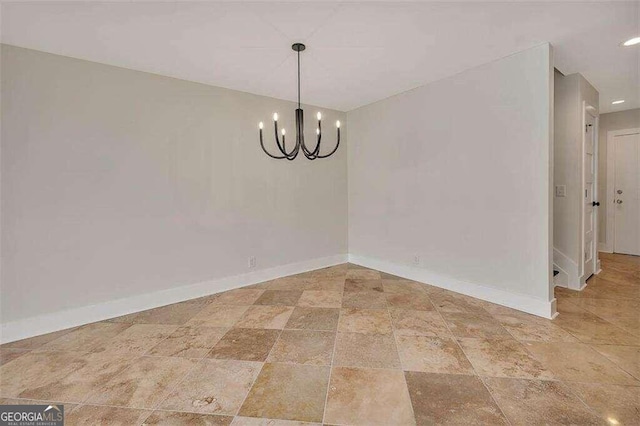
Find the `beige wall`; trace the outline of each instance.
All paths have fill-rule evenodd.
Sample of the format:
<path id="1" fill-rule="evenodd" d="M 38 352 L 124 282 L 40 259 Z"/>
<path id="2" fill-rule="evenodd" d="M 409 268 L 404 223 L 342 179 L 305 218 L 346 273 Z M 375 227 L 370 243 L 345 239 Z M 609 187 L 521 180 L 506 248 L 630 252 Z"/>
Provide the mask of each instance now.
<path id="1" fill-rule="evenodd" d="M 551 127 L 553 75 L 549 45 L 542 45 L 349 112 L 349 239 L 350 255 L 393 263 L 394 270 L 407 270 L 433 284 L 452 288 L 501 303 L 546 306 L 553 297 L 550 293 L 550 189 Z M 414 265 L 414 256 L 419 256 L 419 265 Z M 505 300 L 496 300 L 505 294 Z"/>
<path id="2" fill-rule="evenodd" d="M 599 130 L 599 141 L 598 190 L 600 202 L 603 207 L 606 203 L 607 173 L 607 132 L 615 130 L 620 130 L 634 128 L 640 128 L 640 109 L 629 110 L 604 114 L 600 115 Z M 599 212 L 599 241 L 606 244 L 608 236 L 606 231 L 606 208 L 601 208 Z"/>
<path id="3" fill-rule="evenodd" d="M 264 155 L 258 144 L 257 122 L 263 120 L 271 130 L 270 115 L 278 110 L 282 124 L 293 133 L 294 103 L 3 45 L 2 49 L 2 162 L 1 166 L 2 194 L 2 323 L 17 321 L 36 316 L 249 272 L 248 256 L 255 256 L 260 269 L 347 253 L 347 141 L 332 158 L 311 162 L 301 157 L 293 162 L 271 160 Z M 345 114 L 323 109 L 329 130 L 336 119 L 345 120 Z M 307 117 L 315 116 L 316 108 L 307 107 Z M 309 126 L 308 140 L 313 139 L 315 127 Z M 327 141 L 335 140 L 335 134 L 328 133 Z"/>

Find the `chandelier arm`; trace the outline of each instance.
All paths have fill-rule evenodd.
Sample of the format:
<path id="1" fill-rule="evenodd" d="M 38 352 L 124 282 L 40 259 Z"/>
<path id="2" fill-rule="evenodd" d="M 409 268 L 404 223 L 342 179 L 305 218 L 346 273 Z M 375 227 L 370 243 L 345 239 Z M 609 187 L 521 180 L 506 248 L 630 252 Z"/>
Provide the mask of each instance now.
<path id="1" fill-rule="evenodd" d="M 284 153 L 285 157 L 289 160 L 292 160 L 296 158 L 298 154 L 299 150 L 299 144 L 297 140 L 296 143 L 291 152 L 287 153 L 285 147 L 285 135 L 282 135 L 283 150 L 284 149 L 285 149 Z"/>
<path id="2" fill-rule="evenodd" d="M 280 156 L 274 155 L 268 152 L 264 145 L 263 138 L 262 129 L 259 130 L 260 136 L 260 144 L 262 148 L 263 151 L 270 157 L 276 159 L 281 159 L 288 158 L 285 156 Z"/>
<path id="3" fill-rule="evenodd" d="M 337 128 L 337 141 L 336 145 L 333 150 L 329 153 L 325 155 L 322 155 L 318 153 L 317 157 L 320 158 L 326 158 L 330 156 L 334 153 L 335 153 L 338 148 L 340 144 L 340 128 Z"/>
<path id="4" fill-rule="evenodd" d="M 304 154 L 307 159 L 311 160 L 315 160 L 317 157 L 316 153 L 308 150 L 305 146 L 304 143 L 304 135 L 302 136 L 303 152 Z"/>
<path id="5" fill-rule="evenodd" d="M 297 156 L 299 152 L 299 143 L 296 142 L 296 144 L 293 149 L 285 158 L 290 161 L 294 160 Z"/>
<path id="6" fill-rule="evenodd" d="M 285 156 L 287 156 L 287 154 L 280 142 L 278 134 L 278 124 L 277 120 L 274 120 L 274 129 L 276 142 L 277 146 L 281 153 Z"/>
<path id="7" fill-rule="evenodd" d="M 319 154 L 321 141 L 322 136 L 321 129 L 321 120 L 318 120 L 318 124 L 317 141 L 316 150 L 315 148 L 314 154 L 317 155 Z"/>

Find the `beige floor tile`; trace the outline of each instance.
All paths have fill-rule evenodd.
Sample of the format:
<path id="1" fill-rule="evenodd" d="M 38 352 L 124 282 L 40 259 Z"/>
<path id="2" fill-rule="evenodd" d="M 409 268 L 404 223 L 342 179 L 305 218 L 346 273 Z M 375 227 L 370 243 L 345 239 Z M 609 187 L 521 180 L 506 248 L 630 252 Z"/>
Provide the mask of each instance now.
<path id="1" fill-rule="evenodd" d="M 280 329 L 284 328 L 294 309 L 293 307 L 285 306 L 251 306 L 235 325 L 235 327 L 244 328 Z"/>
<path id="2" fill-rule="evenodd" d="M 589 406 L 609 425 L 640 425 L 640 387 L 583 383 L 567 382 L 567 386 L 581 399 Z"/>
<path id="3" fill-rule="evenodd" d="M 166 399 L 159 404 L 158 408 L 165 410 L 212 414 L 235 415 L 242 404 L 259 373 L 263 364 L 259 362 L 236 361 L 232 360 L 207 359 L 199 362 L 196 368 L 191 371 L 185 379 L 181 381 Z"/>
<path id="4" fill-rule="evenodd" d="M 30 352 L 0 367 L 0 396 L 5 397 L 59 400 L 54 393 L 46 391 L 53 387 L 64 377 L 70 374 L 84 364 L 81 360 L 83 353 L 57 352 Z"/>
<path id="5" fill-rule="evenodd" d="M 325 413 L 325 423 L 329 424 L 352 425 L 411 425 L 415 424 L 410 398 L 402 371 L 396 370 L 350 368 L 343 367 L 334 367 L 332 371 Z"/>
<path id="6" fill-rule="evenodd" d="M 195 301 L 188 301 L 169 305 L 115 318 L 110 320 L 112 322 L 117 322 L 139 324 L 154 324 L 177 325 L 183 324 L 193 317 L 207 305 L 206 301 L 200 300 Z"/>
<path id="7" fill-rule="evenodd" d="M 501 411 L 480 379 L 475 376 L 456 375 L 413 372 L 405 372 L 405 377 L 410 394 L 417 425 L 424 425 L 493 425 L 508 424 Z"/>
<path id="8" fill-rule="evenodd" d="M 307 290 L 308 284 L 313 280 L 309 277 L 297 275 L 272 280 L 265 283 L 264 288 L 270 290 L 279 290 L 283 291 L 287 290 L 296 291 L 302 291 Z"/>
<path id="9" fill-rule="evenodd" d="M 313 290 L 334 291 L 343 292 L 345 283 L 345 278 L 343 277 L 341 278 L 312 278 L 306 281 L 304 290 Z"/>
<path id="10" fill-rule="evenodd" d="M 102 345 L 109 340 L 131 326 L 130 324 L 103 322 L 98 322 L 82 326 L 51 341 L 40 347 L 41 350 L 70 351 L 90 351 Z"/>
<path id="11" fill-rule="evenodd" d="M 264 362 L 280 334 L 280 330 L 234 328 L 227 332 L 213 348 L 207 356 L 209 358 Z"/>
<path id="12" fill-rule="evenodd" d="M 347 263 L 341 264 L 325 268 L 318 269 L 313 271 L 310 271 L 309 274 L 311 277 L 322 278 L 343 278 L 346 276 L 347 268 Z"/>
<path id="13" fill-rule="evenodd" d="M 502 410 L 512 424 L 525 426 L 536 425 L 602 425 L 601 421 L 561 382 L 503 378 L 485 378 L 484 381 L 491 393 Z"/>
<path id="14" fill-rule="evenodd" d="M 226 305 L 210 304 L 185 324 L 188 325 L 203 325 L 213 327 L 233 327 L 244 314 L 249 307 L 250 306 L 230 306 Z"/>
<path id="15" fill-rule="evenodd" d="M 636 337 L 640 335 L 640 315 L 636 316 L 626 316 L 608 317 L 604 319 L 608 321 L 626 332 L 625 335 L 628 336 L 632 333 Z M 640 339 L 631 339 L 627 338 L 626 341 L 630 344 L 640 345 Z"/>
<path id="16" fill-rule="evenodd" d="M 237 306 L 253 305 L 258 298 L 263 294 L 265 290 L 257 289 L 235 289 L 233 290 L 227 291 L 216 295 L 211 298 L 210 303 L 218 305 L 239 305 Z"/>
<path id="17" fill-rule="evenodd" d="M 576 297 L 610 299 L 640 299 L 640 286 L 627 283 L 614 282 L 606 279 L 596 277 L 587 283 L 587 287 L 583 290 L 574 295 Z"/>
<path id="18" fill-rule="evenodd" d="M 63 410 L 65 415 L 65 421 L 67 416 L 74 408 L 78 407 L 78 404 L 58 402 L 49 400 L 32 400 L 28 399 L 8 398 L 0 398 L 0 405 L 51 405 L 64 406 Z"/>
<path id="19" fill-rule="evenodd" d="M 394 337 L 390 334 L 337 333 L 335 351 L 333 366 L 372 368 L 381 368 L 400 369 L 400 363 Z"/>
<path id="20" fill-rule="evenodd" d="M 231 416 L 226 416 L 205 414 L 201 414 L 181 412 L 159 411 L 156 411 L 144 421 L 143 426 L 150 425 L 183 426 L 230 426 L 234 418 Z"/>
<path id="21" fill-rule="evenodd" d="M 195 361 L 183 358 L 151 357 L 141 357 L 132 362 L 128 369 L 117 375 L 91 395 L 87 402 L 91 404 L 119 406 L 125 406 L 131 408 L 153 408 L 168 395 L 170 391 L 179 383 L 196 364 Z"/>
<path id="22" fill-rule="evenodd" d="M 385 279 L 381 280 L 383 287 L 384 293 L 401 294 L 419 294 L 421 295 L 426 294 L 422 288 L 422 284 L 417 282 L 400 278 L 395 278 L 393 279 Z"/>
<path id="23" fill-rule="evenodd" d="M 1 366 L 25 354 L 29 353 L 29 350 L 25 349 L 4 348 L 0 348 L 0 366 Z"/>
<path id="24" fill-rule="evenodd" d="M 297 305 L 303 307 L 339 308 L 342 306 L 342 291 L 311 290 L 307 290 L 302 293 L 302 295 L 298 301 Z"/>
<path id="25" fill-rule="evenodd" d="M 612 362 L 587 345 L 580 343 L 552 343 L 530 342 L 525 344 L 526 348 L 547 368 L 553 372 L 557 377 L 563 380 L 585 382 L 631 385 L 640 385 L 640 382 L 619 368 Z"/>
<path id="26" fill-rule="evenodd" d="M 359 268 L 357 269 L 351 269 L 347 270 L 346 277 L 347 280 L 351 279 L 374 280 L 381 279 L 381 275 L 379 271 L 374 270 L 370 269 Z"/>
<path id="27" fill-rule="evenodd" d="M 310 365 L 330 365 L 334 348 L 335 332 L 304 330 L 283 330 L 278 340 L 272 350 L 268 358 L 267 362 L 292 363 Z"/>
<path id="28" fill-rule="evenodd" d="M 127 369 L 131 363 L 137 356 L 129 354 L 109 353 L 102 352 L 98 353 L 81 354 L 73 363 L 74 369 L 64 376 L 50 383 L 42 385 L 29 391 L 23 392 L 24 396 L 39 399 L 55 398 L 64 401 L 82 403 L 92 393 L 97 389 L 103 386 L 110 380 Z"/>
<path id="29" fill-rule="evenodd" d="M 23 349 L 30 350 L 39 348 L 47 343 L 57 339 L 62 336 L 71 332 L 78 328 L 72 328 L 54 332 L 41 335 L 29 338 L 11 342 L 0 345 L 0 348 L 10 348 Z"/>
<path id="30" fill-rule="evenodd" d="M 311 422 L 322 422 L 330 369 L 329 367 L 325 367 L 291 364 L 272 364 L 268 363 L 264 366 L 238 414 L 247 417 L 260 417 Z"/>
<path id="31" fill-rule="evenodd" d="M 473 366 L 477 374 L 481 376 L 522 378 L 546 380 L 555 379 L 554 375 L 532 356 L 520 342 L 506 339 L 494 340 L 467 338 L 462 338 L 459 342 L 465 354 Z"/>
<path id="32" fill-rule="evenodd" d="M 193 326 L 181 326 L 164 340 L 160 341 L 157 345 L 147 352 L 147 355 L 162 356 L 176 356 L 188 358 L 202 358 L 206 356 L 209 351 L 227 332 L 229 328 L 202 326 Z"/>
<path id="33" fill-rule="evenodd" d="M 431 311 L 435 309 L 429 297 L 425 294 L 396 293 L 389 293 L 391 294 L 386 294 L 387 302 L 390 307 L 408 309 L 412 310 Z"/>
<path id="34" fill-rule="evenodd" d="M 290 317 L 285 327 L 287 329 L 305 329 L 310 330 L 333 331 L 337 329 L 340 313 L 340 309 L 324 308 L 316 308 L 296 307 Z"/>
<path id="35" fill-rule="evenodd" d="M 494 318 L 516 339 L 521 341 L 564 342 L 578 342 L 578 339 L 562 328 L 554 324 L 551 320 L 547 320 L 522 313 L 514 313 L 506 315 L 494 315 Z"/>
<path id="36" fill-rule="evenodd" d="M 106 351 L 115 352 L 130 353 L 142 355 L 149 350 L 168 337 L 176 330 L 178 326 L 174 325 L 144 324 L 134 324 L 114 337 L 93 348 L 94 352 L 102 352 Z"/>
<path id="37" fill-rule="evenodd" d="M 403 369 L 410 371 L 418 371 L 436 373 L 461 374 L 468 374 L 473 375 L 474 373 L 471 365 L 457 343 L 453 339 L 422 336 L 397 336 L 397 340 L 398 350 Z"/>
<path id="38" fill-rule="evenodd" d="M 340 319 L 338 326 L 338 331 L 343 332 L 351 332 L 371 334 L 388 334 L 392 332 L 390 317 L 387 310 L 345 308 L 341 310 Z"/>
<path id="39" fill-rule="evenodd" d="M 237 416 L 232 423 L 232 426 L 321 426 L 321 423 L 315 423 L 301 422 L 285 420 L 273 419 L 261 418 L 243 417 Z"/>
<path id="40" fill-rule="evenodd" d="M 382 281 L 378 279 L 345 279 L 344 290 L 345 292 L 366 291 L 371 291 L 378 292 L 382 293 L 384 290 Z"/>
<path id="41" fill-rule="evenodd" d="M 437 311 L 425 311 L 409 310 L 397 308 L 390 308 L 389 310 L 396 335 L 429 336 L 452 337 L 452 336 L 441 316 Z"/>
<path id="42" fill-rule="evenodd" d="M 603 344 L 640 345 L 640 337 L 632 334 L 613 324 L 591 313 L 587 312 L 582 313 L 565 311 L 560 314 L 554 323 L 570 333 L 584 343 Z"/>
<path id="43" fill-rule="evenodd" d="M 303 292 L 302 291 L 288 290 L 266 290 L 256 301 L 254 304 L 257 305 L 285 306 L 295 306 L 300 298 Z"/>
<path id="44" fill-rule="evenodd" d="M 484 303 L 480 300 L 456 293 L 439 289 L 432 291 L 426 291 L 431 301 L 438 310 L 442 312 L 455 313 L 466 313 L 480 315 L 490 315 L 487 311 L 483 309 Z"/>
<path id="45" fill-rule="evenodd" d="M 352 291 L 346 292 L 345 290 L 342 302 L 342 307 L 345 308 L 378 309 L 386 309 L 387 305 L 386 299 L 384 293 L 373 291 Z"/>
<path id="46" fill-rule="evenodd" d="M 65 414 L 65 425 L 70 426 L 79 425 L 98 425 L 121 426 L 128 426 L 140 424 L 151 414 L 151 410 L 145 410 L 124 408 L 88 405 L 78 407 L 68 414 Z"/>
<path id="47" fill-rule="evenodd" d="M 606 320 L 628 317 L 639 317 L 638 312 L 640 312 L 640 300 L 636 300 L 632 299 L 626 300 L 598 299 L 592 298 L 576 298 L 571 299 L 571 303 L 596 315 L 597 315 Z"/>
<path id="48" fill-rule="evenodd" d="M 456 313 L 442 312 L 443 317 L 452 334 L 457 337 L 469 337 L 497 339 L 502 338 L 511 339 L 512 337 L 500 324 L 497 320 L 489 316 L 479 315 L 472 313 Z"/>
<path id="49" fill-rule="evenodd" d="M 634 346 L 602 345 L 591 345 L 591 347 L 614 363 L 619 367 L 634 376 L 635 378 L 640 380 L 640 347 Z"/>

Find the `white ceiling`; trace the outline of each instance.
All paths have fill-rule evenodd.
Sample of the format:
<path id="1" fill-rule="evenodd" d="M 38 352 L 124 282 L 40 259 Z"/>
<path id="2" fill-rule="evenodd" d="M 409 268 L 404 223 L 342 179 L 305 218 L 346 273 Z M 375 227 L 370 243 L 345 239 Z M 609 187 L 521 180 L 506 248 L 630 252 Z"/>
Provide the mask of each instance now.
<path id="1" fill-rule="evenodd" d="M 555 66 L 565 74 L 580 72 L 599 90 L 602 112 L 640 107 L 640 46 L 625 48 L 618 46 L 621 41 L 640 34 L 640 2 L 585 2 L 488 3 L 475 1 L 468 3 L 351 3 L 316 2 L 284 3 L 204 2 L 151 3 L 23 2 L 2 4 L 1 35 L 3 43 L 290 100 L 296 97 L 295 54 L 289 47 L 295 41 L 305 42 L 309 48 L 302 54 L 302 92 L 303 102 L 347 111 L 548 41 L 555 47 Z M 626 99 L 624 104 L 612 107 L 611 100 Z"/>

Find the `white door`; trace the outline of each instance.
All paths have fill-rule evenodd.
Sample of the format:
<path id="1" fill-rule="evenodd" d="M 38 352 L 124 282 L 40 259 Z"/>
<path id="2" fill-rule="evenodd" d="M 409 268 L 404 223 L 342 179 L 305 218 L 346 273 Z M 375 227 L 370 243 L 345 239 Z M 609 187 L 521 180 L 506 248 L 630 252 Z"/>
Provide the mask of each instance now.
<path id="1" fill-rule="evenodd" d="M 615 227 L 614 252 L 635 255 L 640 255 L 640 134 L 633 134 L 616 136 L 614 140 L 615 146 L 615 172 L 614 201 Z"/>
<path id="2" fill-rule="evenodd" d="M 583 165 L 583 254 L 584 263 L 583 270 L 585 279 L 589 278 L 595 271 L 596 238 L 595 237 L 596 213 L 594 199 L 596 161 L 595 152 L 595 118 L 589 114 L 585 112 L 585 129 Z"/>

